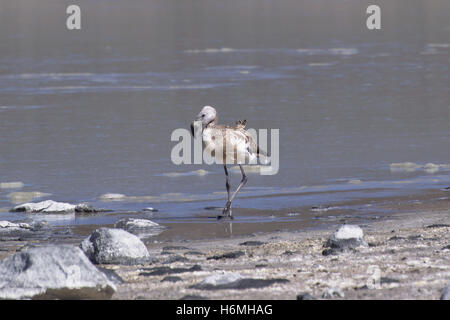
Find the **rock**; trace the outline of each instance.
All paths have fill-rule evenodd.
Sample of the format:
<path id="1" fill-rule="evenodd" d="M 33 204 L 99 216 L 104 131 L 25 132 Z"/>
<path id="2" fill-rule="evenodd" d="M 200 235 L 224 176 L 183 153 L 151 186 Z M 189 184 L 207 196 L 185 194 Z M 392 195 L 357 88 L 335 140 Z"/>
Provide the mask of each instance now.
<path id="1" fill-rule="evenodd" d="M 127 231 L 138 236 L 140 238 L 145 238 L 157 235 L 164 231 L 165 227 L 162 226 L 150 220 L 146 219 L 125 218 L 118 221 L 114 226 L 115 228 L 119 228 Z"/>
<path id="2" fill-rule="evenodd" d="M 243 278 L 240 274 L 236 273 L 224 273 L 226 274 L 212 275 L 207 277 L 203 280 L 197 284 L 188 287 L 192 289 L 211 290 L 215 290 L 234 289 L 239 290 L 257 288 L 263 288 L 271 285 L 277 283 L 286 283 L 290 281 L 286 279 L 261 279 Z"/>
<path id="3" fill-rule="evenodd" d="M 56 202 L 52 200 L 41 201 L 43 202 L 33 203 L 27 203 L 16 206 L 10 212 L 18 212 L 39 213 L 71 213 L 75 212 L 76 206 L 68 203 Z"/>
<path id="4" fill-rule="evenodd" d="M 21 230 L 19 231 L 31 231 L 34 229 L 33 228 L 30 224 L 24 223 L 15 223 L 7 221 L 0 221 L 0 233 L 3 232 L 8 232 Z"/>
<path id="5" fill-rule="evenodd" d="M 179 299 L 182 300 L 208 300 L 208 298 L 202 296 L 196 295 L 186 295 Z"/>
<path id="6" fill-rule="evenodd" d="M 27 203 L 16 206 L 9 211 L 13 212 L 17 212 L 40 213 L 75 213 L 73 212 L 82 213 L 91 213 L 103 211 L 103 210 L 94 209 L 94 208 L 84 203 L 75 205 L 68 203 L 58 202 L 51 200 L 47 200 L 42 202 L 34 203 Z"/>
<path id="7" fill-rule="evenodd" d="M 326 290 L 325 290 L 322 295 L 322 298 L 327 299 L 333 298 L 336 297 L 344 298 L 346 296 L 340 288 L 330 288 Z"/>
<path id="8" fill-rule="evenodd" d="M 28 241 L 45 240 L 51 237 L 52 233 L 51 229 L 46 221 L 32 221 L 27 223 L 23 222 L 18 222 L 0 221 L 0 241 Z"/>
<path id="9" fill-rule="evenodd" d="M 48 229 L 50 226 L 48 222 L 44 220 L 40 220 L 42 221 L 33 221 L 32 223 L 32 227 L 34 231 L 37 231 L 41 230 Z"/>
<path id="10" fill-rule="evenodd" d="M 183 246 L 166 246 L 162 248 L 163 251 L 180 250 L 189 250 L 190 248 Z"/>
<path id="11" fill-rule="evenodd" d="M 322 252 L 323 255 L 336 254 L 345 251 L 349 249 L 353 249 L 361 246 L 368 247 L 367 243 L 363 240 L 363 230 L 359 226 L 355 225 L 343 225 L 330 237 L 324 245 L 327 249 Z"/>
<path id="12" fill-rule="evenodd" d="M 264 244 L 264 242 L 258 241 L 246 241 L 244 242 L 239 244 L 239 245 L 244 246 L 259 246 Z"/>
<path id="13" fill-rule="evenodd" d="M 113 270 L 112 270 L 98 266 L 96 266 L 98 270 L 105 274 L 105 275 L 112 283 L 116 284 L 120 284 L 124 283 L 124 280 Z"/>
<path id="14" fill-rule="evenodd" d="M 242 279 L 243 279 L 243 276 L 238 273 L 232 273 L 215 274 L 205 277 L 201 282 L 196 285 L 198 289 L 199 288 L 207 286 L 211 286 L 215 287 L 217 286 L 230 284 Z"/>
<path id="15" fill-rule="evenodd" d="M 234 251 L 236 252 L 231 252 L 225 253 L 221 255 L 216 255 L 209 257 L 207 257 L 207 260 L 211 260 L 212 259 L 216 260 L 225 259 L 233 259 L 238 258 L 245 255 L 246 254 L 242 251 Z"/>
<path id="16" fill-rule="evenodd" d="M 317 299 L 307 292 L 303 292 L 303 293 L 298 294 L 296 298 L 298 300 L 317 300 Z"/>
<path id="17" fill-rule="evenodd" d="M 189 255 L 202 256 L 205 254 L 199 251 L 191 250 L 192 251 L 188 251 L 184 252 L 184 255 Z"/>
<path id="18" fill-rule="evenodd" d="M 450 227 L 450 225 L 448 224 L 443 224 L 439 223 L 437 224 L 432 224 L 425 227 L 428 228 L 439 228 Z"/>
<path id="19" fill-rule="evenodd" d="M 176 262 L 185 262 L 190 261 L 187 258 L 176 254 L 172 255 L 170 255 L 167 259 L 162 262 L 162 264 L 170 264 Z"/>
<path id="20" fill-rule="evenodd" d="M 162 282 L 175 282 L 182 281 L 182 278 L 177 276 L 168 276 L 164 277 L 161 281 Z"/>
<path id="21" fill-rule="evenodd" d="M 142 264 L 148 262 L 150 258 L 148 251 L 144 243 L 136 236 L 122 229 L 100 228 L 93 231 L 91 235 L 82 241 L 80 245 L 81 248 L 92 262 L 96 264 L 120 264 L 129 265 Z"/>
<path id="22" fill-rule="evenodd" d="M 0 221 L 0 240 L 4 241 L 5 240 L 15 240 L 34 239 L 41 239 L 46 236 L 42 231 L 47 227 L 43 221 L 43 223 L 35 222 L 31 224 L 27 223 L 15 223 L 7 221 Z"/>
<path id="23" fill-rule="evenodd" d="M 143 211 L 154 212 L 158 212 L 159 210 L 152 207 L 147 207 L 149 208 L 144 208 Z"/>
<path id="24" fill-rule="evenodd" d="M 77 213 L 91 213 L 104 212 L 107 210 L 93 208 L 93 207 L 87 204 L 83 203 L 76 205 L 74 211 Z"/>
<path id="25" fill-rule="evenodd" d="M 320 206 L 315 206 L 311 207 L 311 211 L 318 212 L 325 212 L 331 210 L 338 209 L 339 207 L 332 206 L 328 206 L 318 205 Z"/>
<path id="26" fill-rule="evenodd" d="M 142 269 L 144 270 L 148 270 L 152 272 L 142 272 L 138 275 L 145 276 L 156 276 L 170 274 L 175 274 L 189 272 L 201 271 L 202 270 L 200 265 L 195 265 L 190 268 L 176 268 L 164 267 L 146 268 Z"/>
<path id="27" fill-rule="evenodd" d="M 394 278 L 384 277 L 380 277 L 380 284 L 385 284 L 398 283 L 401 281 L 399 280 Z"/>
<path id="28" fill-rule="evenodd" d="M 449 285 L 443 289 L 442 292 L 440 299 L 441 300 L 450 300 L 450 285 Z"/>
<path id="29" fill-rule="evenodd" d="M 30 248 L 0 261 L 0 299 L 25 299 L 29 298 L 52 299 L 109 299 L 116 289 L 114 284 L 109 281 L 106 276 L 91 263 L 79 248 L 68 245 L 55 245 L 51 246 Z"/>

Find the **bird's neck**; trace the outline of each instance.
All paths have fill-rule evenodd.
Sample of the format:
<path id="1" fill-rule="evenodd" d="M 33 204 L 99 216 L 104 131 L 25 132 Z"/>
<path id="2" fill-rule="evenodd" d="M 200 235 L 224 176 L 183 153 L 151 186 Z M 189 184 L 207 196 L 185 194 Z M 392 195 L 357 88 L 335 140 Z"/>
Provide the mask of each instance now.
<path id="1" fill-rule="evenodd" d="M 205 127 L 205 128 L 209 128 L 213 127 L 217 125 L 218 121 L 217 116 L 215 119 L 208 123 Z"/>

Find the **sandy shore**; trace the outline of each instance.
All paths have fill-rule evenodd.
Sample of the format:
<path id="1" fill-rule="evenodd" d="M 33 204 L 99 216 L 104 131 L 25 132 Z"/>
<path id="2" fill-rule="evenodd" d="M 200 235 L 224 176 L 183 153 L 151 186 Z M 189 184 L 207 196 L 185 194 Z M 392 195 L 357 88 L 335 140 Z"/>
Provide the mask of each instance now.
<path id="1" fill-rule="evenodd" d="M 334 230 L 277 232 L 260 235 L 217 240 L 163 243 L 149 246 L 150 252 L 158 261 L 151 265 L 138 267 L 106 266 L 121 276 L 125 282 L 119 285 L 113 299 L 178 299 L 191 297 L 213 299 L 296 299 L 299 294 L 306 293 L 317 299 L 439 299 L 443 288 L 450 283 L 450 209 L 397 214 L 388 219 L 361 226 L 365 233 L 365 239 L 369 246 L 358 248 L 354 251 L 328 256 L 323 255 L 323 245 Z M 263 288 L 208 290 L 191 288 L 211 274 L 240 273 L 244 278 L 261 279 L 287 279 Z"/>
<path id="2" fill-rule="evenodd" d="M 335 255 L 323 255 L 323 245 L 340 224 L 358 222 L 357 218 L 337 219 L 335 224 L 324 228 L 299 228 L 296 224 L 264 227 L 224 222 L 213 224 L 189 224 L 171 225 L 169 231 L 146 243 L 153 262 L 145 265 L 130 266 L 116 265 L 102 265 L 101 267 L 114 271 L 124 282 L 118 284 L 114 299 L 295 299 L 300 296 L 318 299 L 439 299 L 443 288 L 450 284 L 450 203 L 447 191 L 440 191 L 432 197 L 398 199 L 378 202 L 377 206 L 389 206 L 390 210 L 396 212 L 357 224 L 364 230 L 364 239 L 369 245 Z M 57 238 L 34 240 L 18 239 L 1 242 L 0 259 L 10 255 L 24 247 L 32 244 L 68 242 L 78 245 L 76 238 L 61 236 Z M 214 276 L 233 276 L 244 280 L 237 286 L 202 287 L 202 280 Z M 189 239 L 183 236 L 179 240 L 172 235 L 178 232 L 182 235 L 189 231 L 193 236 Z M 195 231 L 202 228 L 209 230 L 224 230 L 226 236 L 219 236 L 213 231 Z"/>

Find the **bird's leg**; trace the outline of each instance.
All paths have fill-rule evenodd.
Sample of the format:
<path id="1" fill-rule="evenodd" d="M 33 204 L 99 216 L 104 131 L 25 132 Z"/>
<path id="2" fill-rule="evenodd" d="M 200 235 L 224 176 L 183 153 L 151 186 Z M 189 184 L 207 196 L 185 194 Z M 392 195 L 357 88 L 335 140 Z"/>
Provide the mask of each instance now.
<path id="1" fill-rule="evenodd" d="M 232 213 L 230 208 L 233 200 L 236 196 L 242 187 L 246 184 L 247 180 L 247 177 L 245 173 L 241 164 L 239 164 L 240 169 L 242 174 L 242 178 L 240 183 L 236 190 L 233 194 L 232 196 L 227 203 L 226 210 L 228 207 L 229 216 L 232 220 Z"/>
<path id="2" fill-rule="evenodd" d="M 224 165 L 224 169 L 226 178 L 226 186 L 228 198 L 228 200 L 224 209 L 223 210 L 222 215 L 225 215 L 227 212 L 230 217 L 231 217 L 231 209 L 230 190 L 230 180 L 228 172 L 226 165 Z M 219 216 L 218 219 L 223 218 Z"/>

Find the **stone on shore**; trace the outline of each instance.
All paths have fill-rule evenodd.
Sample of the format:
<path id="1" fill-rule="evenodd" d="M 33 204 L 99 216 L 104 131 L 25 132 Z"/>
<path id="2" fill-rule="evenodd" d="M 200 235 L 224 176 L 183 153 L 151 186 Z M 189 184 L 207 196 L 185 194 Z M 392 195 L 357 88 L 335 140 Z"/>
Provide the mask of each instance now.
<path id="1" fill-rule="evenodd" d="M 101 228 L 91 232 L 93 233 L 81 242 L 80 247 L 91 261 L 96 264 L 121 264 L 128 265 L 143 264 L 149 261 L 150 257 L 149 253 L 144 243 L 136 236 L 122 229 L 105 228 Z"/>
<path id="2" fill-rule="evenodd" d="M 115 228 L 119 228 L 138 236 L 140 239 L 158 235 L 166 228 L 148 219 L 125 218 L 118 221 L 114 226 Z"/>
<path id="3" fill-rule="evenodd" d="M 15 223 L 7 221 L 0 221 L 0 233 L 2 232 L 21 231 L 29 231 L 33 230 L 33 226 L 27 223 Z"/>
<path id="4" fill-rule="evenodd" d="M 53 245 L 51 246 L 30 248 L 0 261 L 0 299 L 28 299 L 32 298 L 45 299 L 109 299 L 116 290 L 115 285 L 108 280 L 106 276 L 93 265 L 79 248 L 68 245 Z"/>
<path id="5" fill-rule="evenodd" d="M 85 212 L 90 213 L 99 211 L 86 204 L 72 205 L 74 204 L 52 201 L 54 200 L 48 200 L 35 203 L 26 203 L 16 206 L 9 211 L 14 212 L 40 213 L 71 213 L 78 212 L 76 213 Z"/>
<path id="6" fill-rule="evenodd" d="M 450 300 L 450 284 L 442 290 L 442 294 L 441 295 L 440 300 Z"/>
<path id="7" fill-rule="evenodd" d="M 367 247 L 368 245 L 365 241 L 363 237 L 364 236 L 363 231 L 359 226 L 355 225 L 343 225 L 328 239 L 323 246 L 330 249 L 326 249 L 321 253 L 324 255 L 335 254 L 339 253 L 362 246 Z"/>
<path id="8" fill-rule="evenodd" d="M 286 283 L 290 280 L 277 278 L 275 279 L 261 279 L 245 278 L 238 273 L 227 273 L 223 274 L 213 275 L 207 277 L 203 280 L 197 284 L 188 287 L 192 289 L 209 290 L 221 290 L 232 289 L 239 290 L 261 288 L 267 287 L 273 284 L 278 283 Z"/>

